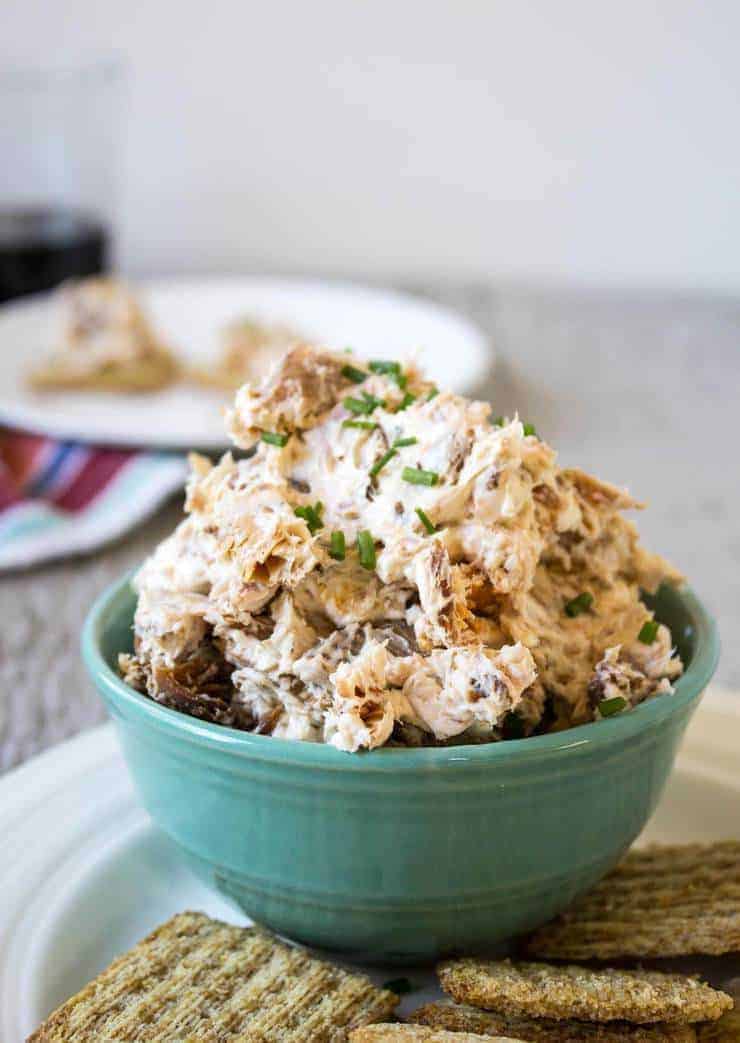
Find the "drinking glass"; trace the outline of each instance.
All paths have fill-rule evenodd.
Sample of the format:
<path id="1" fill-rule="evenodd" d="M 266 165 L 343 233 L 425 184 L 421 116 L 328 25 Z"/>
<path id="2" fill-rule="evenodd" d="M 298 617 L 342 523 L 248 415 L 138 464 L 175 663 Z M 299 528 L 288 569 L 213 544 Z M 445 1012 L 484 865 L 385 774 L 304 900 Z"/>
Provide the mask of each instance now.
<path id="1" fill-rule="evenodd" d="M 0 302 L 52 288 L 66 279 L 106 272 L 111 260 L 113 222 L 116 200 L 124 71 L 119 60 L 108 60 L 82 66 L 48 69 L 6 68 L 0 74 Z"/>

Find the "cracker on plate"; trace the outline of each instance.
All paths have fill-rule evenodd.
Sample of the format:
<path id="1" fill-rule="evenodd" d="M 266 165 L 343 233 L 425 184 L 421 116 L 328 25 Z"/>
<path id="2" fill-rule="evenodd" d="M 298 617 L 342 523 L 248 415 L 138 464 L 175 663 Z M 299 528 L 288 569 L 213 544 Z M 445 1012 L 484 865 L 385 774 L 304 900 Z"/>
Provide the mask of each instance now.
<path id="1" fill-rule="evenodd" d="M 157 335 L 134 293 L 121 281 L 111 277 L 92 277 L 63 283 L 55 295 L 60 304 L 62 322 L 57 342 L 48 356 L 40 361 L 28 374 L 28 382 L 34 390 L 62 390 L 139 392 L 160 390 L 179 378 L 180 367 L 173 354 Z"/>
<path id="2" fill-rule="evenodd" d="M 740 1043 L 740 1010 L 727 1012 L 717 1021 L 701 1026 L 698 1031 L 698 1037 L 699 1043 Z"/>
<path id="3" fill-rule="evenodd" d="M 173 356 L 163 347 L 148 358 L 109 364 L 90 372 L 82 372 L 71 367 L 66 367 L 63 361 L 53 360 L 39 365 L 29 374 L 28 383 L 36 391 L 65 391 L 148 392 L 159 391 L 173 383 L 179 375 L 179 368 Z"/>
<path id="4" fill-rule="evenodd" d="M 688 1023 L 716 1019 L 733 1006 L 732 998 L 692 977 L 655 971 L 604 969 L 597 970 L 573 965 L 559 966 L 530 962 L 514 963 L 510 960 L 490 961 L 465 958 L 443 962 L 438 969 L 441 986 L 458 1002 L 505 1013 L 520 1014 L 544 1018 L 601 1022 L 620 1020 L 638 1023 L 665 1022 Z"/>
<path id="5" fill-rule="evenodd" d="M 718 955 L 740 950 L 740 840 L 719 843 L 656 847 L 631 852 L 614 871 L 558 918 L 533 934 L 525 946 L 528 955 L 575 960 L 656 957 L 702 954 Z"/>
<path id="6" fill-rule="evenodd" d="M 698 1036 L 700 1043 L 740 1043 L 740 978 L 735 978 L 726 983 L 725 988 L 728 993 L 733 996 L 736 1005 L 735 1009 L 725 1014 L 717 1021 L 699 1027 Z"/>
<path id="7" fill-rule="evenodd" d="M 556 1020 L 492 1012 L 464 1005 L 447 1002 L 433 1002 L 420 1007 L 408 1016 L 410 1022 L 459 1032 L 464 1031 L 488 1037 L 503 1035 L 519 1037 L 532 1043 L 696 1043 L 697 1036 L 693 1026 L 677 1024 L 653 1024 L 639 1025 L 616 1021 L 601 1023 Z"/>
<path id="8" fill-rule="evenodd" d="M 248 1040 L 253 1043 L 345 1043 L 350 1029 L 390 1017 L 398 1002 L 396 994 L 377 988 L 364 976 L 353 974 L 315 958 L 303 950 L 282 944 L 261 929 L 233 927 L 191 911 L 175 916 L 118 959 L 75 996 L 66 1002 L 30 1037 L 28 1043 L 119 1043 L 123 1040 L 152 1041 L 196 1040 L 200 1043 L 222 1043 L 227 1040 Z"/>
<path id="9" fill-rule="evenodd" d="M 300 332 L 286 324 L 264 322 L 252 317 L 244 317 L 229 324 L 222 332 L 222 348 L 220 357 L 206 365 L 194 367 L 190 375 L 197 383 L 233 392 L 245 383 L 261 380 L 290 348 L 306 339 Z"/>
<path id="10" fill-rule="evenodd" d="M 490 1035 L 479 1035 L 474 1033 L 439 1030 L 415 1025 L 397 1024 L 381 1024 L 354 1030 L 350 1036 L 350 1043 L 404 1043 L 408 1041 L 412 1043 L 492 1043 L 492 1039 Z M 497 1036 L 492 1038 L 494 1043 L 525 1043 L 508 1037 Z"/>

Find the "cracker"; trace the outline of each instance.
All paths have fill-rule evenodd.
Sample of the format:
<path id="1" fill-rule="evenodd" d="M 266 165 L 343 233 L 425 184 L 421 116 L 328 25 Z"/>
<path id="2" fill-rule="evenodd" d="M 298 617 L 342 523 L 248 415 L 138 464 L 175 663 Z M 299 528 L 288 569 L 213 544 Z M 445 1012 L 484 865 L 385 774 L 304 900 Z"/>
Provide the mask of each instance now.
<path id="1" fill-rule="evenodd" d="M 87 373 L 80 372 L 76 369 L 67 369 L 61 356 L 58 360 L 51 360 L 39 366 L 30 373 L 27 380 L 30 387 L 39 391 L 67 390 L 76 391 L 137 392 L 158 391 L 172 384 L 179 377 L 179 368 L 173 357 L 164 349 L 157 349 L 148 357 L 126 362 L 113 363 Z"/>
<path id="2" fill-rule="evenodd" d="M 725 1013 L 719 1020 L 700 1027 L 698 1033 L 699 1043 L 740 1043 L 740 1010 Z"/>
<path id="3" fill-rule="evenodd" d="M 638 1023 L 665 1022 L 686 1023 L 717 1019 L 734 1005 L 731 998 L 694 978 L 655 971 L 604 969 L 597 970 L 573 965 L 555 966 L 542 963 L 514 963 L 510 960 L 488 961 L 465 958 L 442 963 L 437 970 L 443 989 L 459 1002 L 500 1012 L 561 1020 L 579 1020 L 601 1022 L 620 1020 Z"/>
<path id="4" fill-rule="evenodd" d="M 260 929 L 234 927 L 188 911 L 174 917 L 117 960 L 75 996 L 66 1002 L 30 1037 L 28 1043 L 106 1043 L 196 1040 L 200 1043 L 223 1043 L 234 1040 L 257 1043 L 345 1043 L 350 1029 L 389 1017 L 399 1001 L 394 993 L 377 988 L 364 976 L 352 974 L 314 958 L 303 950 L 282 944 Z"/>
<path id="5" fill-rule="evenodd" d="M 725 988 L 734 999 L 736 1004 L 736 1009 L 725 1014 L 717 1021 L 699 1027 L 698 1036 L 700 1043 L 740 1043 L 740 979 L 735 978 L 726 983 Z"/>
<path id="6" fill-rule="evenodd" d="M 707 954 L 716 955 L 740 951 L 740 841 L 726 841 L 722 843 L 656 847 L 630 853 L 614 871 L 558 918 L 533 934 L 525 946 L 528 955 L 576 960 L 655 957 Z"/>
<path id="7" fill-rule="evenodd" d="M 445 1002 L 437 1002 L 422 1006 L 409 1015 L 409 1020 L 413 1023 L 456 1031 L 465 1031 L 489 1037 L 503 1034 L 522 1038 L 532 1043 L 696 1043 L 696 1033 L 692 1025 L 666 1024 L 633 1025 L 626 1022 L 591 1023 L 574 1021 L 559 1021 L 485 1011 L 473 1007 Z"/>
<path id="8" fill-rule="evenodd" d="M 397 1043 L 439 1043 L 492 1043 L 492 1037 L 488 1035 L 480 1035 L 472 1033 L 440 1030 L 419 1026 L 400 1024 L 381 1024 L 355 1030 L 350 1034 L 350 1043 Z M 499 1043 L 524 1043 L 524 1041 L 498 1036 L 493 1039 Z"/>

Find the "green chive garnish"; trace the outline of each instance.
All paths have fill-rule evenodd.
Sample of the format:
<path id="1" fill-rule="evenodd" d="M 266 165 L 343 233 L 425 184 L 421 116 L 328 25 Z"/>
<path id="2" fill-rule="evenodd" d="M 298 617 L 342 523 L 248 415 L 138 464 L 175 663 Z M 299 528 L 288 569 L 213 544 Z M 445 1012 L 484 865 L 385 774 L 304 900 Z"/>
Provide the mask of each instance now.
<path id="1" fill-rule="evenodd" d="M 436 531 L 436 526 L 431 521 L 426 513 L 419 507 L 415 508 L 415 512 L 419 518 L 427 532 L 427 533 L 431 534 Z"/>
<path id="2" fill-rule="evenodd" d="M 439 394 L 439 389 L 434 385 L 428 394 L 426 401 L 430 401 L 434 398 Z"/>
<path id="3" fill-rule="evenodd" d="M 330 539 L 330 547 L 329 554 L 334 560 L 341 561 L 345 560 L 346 548 L 345 537 L 343 531 L 332 531 Z"/>
<path id="4" fill-rule="evenodd" d="M 281 447 L 285 447 L 290 437 L 288 434 L 282 434 L 273 432 L 263 431 L 261 434 L 261 440 L 265 443 L 275 446 Z"/>
<path id="5" fill-rule="evenodd" d="M 346 397 L 343 401 L 344 407 L 349 411 L 357 415 L 368 414 L 372 411 L 367 402 L 353 397 Z"/>
<path id="6" fill-rule="evenodd" d="M 500 415 L 495 417 L 492 422 L 493 426 L 498 427 L 503 427 L 505 422 L 504 417 Z"/>
<path id="7" fill-rule="evenodd" d="M 408 377 L 403 374 L 401 364 L 396 361 L 374 360 L 369 363 L 369 367 L 372 372 L 389 376 L 397 385 L 401 390 L 405 390 L 408 382 Z"/>
<path id="8" fill-rule="evenodd" d="M 343 400 L 344 407 L 354 414 L 371 414 L 375 408 L 385 406 L 384 401 L 364 392 L 362 400 L 352 397 L 348 397 Z"/>
<path id="9" fill-rule="evenodd" d="M 602 717 L 609 717 L 621 712 L 627 706 L 627 702 L 623 697 L 619 696 L 601 701 L 598 705 L 599 712 Z"/>
<path id="10" fill-rule="evenodd" d="M 589 610 L 593 602 L 593 595 L 588 592 L 583 592 L 565 604 L 565 612 L 569 617 L 574 618 Z"/>
<path id="11" fill-rule="evenodd" d="M 534 425 L 530 423 L 523 423 L 523 432 L 524 436 L 533 436 L 537 437 L 537 433 Z"/>
<path id="12" fill-rule="evenodd" d="M 376 556 L 373 535 L 367 530 L 361 530 L 357 536 L 357 541 L 360 563 L 365 569 L 374 570 L 376 565 Z"/>
<path id="13" fill-rule="evenodd" d="M 638 635 L 639 641 L 647 645 L 651 645 L 655 640 L 657 636 L 659 624 L 656 620 L 649 620 L 644 623 Z"/>
<path id="14" fill-rule="evenodd" d="M 400 363 L 396 361 L 376 360 L 369 361 L 369 369 L 376 374 L 391 375 L 395 376 L 401 373 L 401 367 Z"/>
<path id="15" fill-rule="evenodd" d="M 362 383 L 367 379 L 367 373 L 351 365 L 347 364 L 342 367 L 341 374 L 347 379 L 357 384 Z"/>
<path id="16" fill-rule="evenodd" d="M 320 500 L 313 506 L 299 506 L 294 508 L 294 514 L 305 521 L 312 536 L 317 531 L 323 527 L 323 522 L 321 516 L 323 509 L 323 505 Z"/>
<path id="17" fill-rule="evenodd" d="M 390 460 L 397 455 L 397 451 L 393 448 L 391 448 L 381 457 L 374 463 L 369 472 L 371 477 L 375 477 Z"/>
<path id="18" fill-rule="evenodd" d="M 418 439 L 415 437 L 405 437 L 396 439 L 392 444 L 392 448 L 400 448 L 413 445 L 417 443 Z"/>
<path id="19" fill-rule="evenodd" d="M 353 354 L 353 348 L 349 346 L 348 346 L 343 349 L 344 353 Z"/>
<path id="20" fill-rule="evenodd" d="M 402 411 L 408 408 L 412 403 L 416 401 L 416 396 L 407 391 L 398 407 L 397 412 Z"/>
<path id="21" fill-rule="evenodd" d="M 401 476 L 403 480 L 412 484 L 428 486 L 433 486 L 437 484 L 439 476 L 436 472 L 415 468 L 404 467 Z"/>
<path id="22" fill-rule="evenodd" d="M 345 419 L 342 424 L 342 427 L 367 430 L 372 430 L 378 427 L 377 423 L 371 421 L 355 420 Z"/>
<path id="23" fill-rule="evenodd" d="M 414 991 L 414 987 L 408 978 L 398 978 L 386 982 L 382 985 L 382 989 L 390 991 L 398 995 L 407 994 Z"/>

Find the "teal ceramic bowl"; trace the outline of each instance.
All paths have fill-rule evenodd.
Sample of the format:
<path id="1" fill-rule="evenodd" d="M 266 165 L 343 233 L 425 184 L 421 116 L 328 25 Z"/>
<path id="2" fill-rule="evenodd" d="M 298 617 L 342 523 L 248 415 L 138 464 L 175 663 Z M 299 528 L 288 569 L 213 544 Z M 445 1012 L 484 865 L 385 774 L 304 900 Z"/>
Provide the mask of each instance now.
<path id="1" fill-rule="evenodd" d="M 719 645 L 714 623 L 692 592 L 663 589 L 654 603 L 658 618 L 670 625 L 687 668 L 673 695 L 657 698 L 624 715 L 557 734 L 496 744 L 439 749 L 391 749 L 351 755 L 327 746 L 276 739 L 205 723 L 155 704 L 123 683 L 114 671 L 117 652 L 130 649 L 134 596 L 127 577 L 99 598 L 84 624 L 83 660 L 117 727 L 123 751 L 145 807 L 199 877 L 254 919 L 293 939 L 377 962 L 427 960 L 453 951 L 482 949 L 546 922 L 609 870 L 641 831 L 661 795 L 682 735 L 716 666 Z"/>

